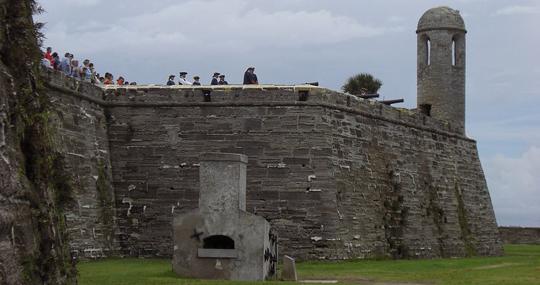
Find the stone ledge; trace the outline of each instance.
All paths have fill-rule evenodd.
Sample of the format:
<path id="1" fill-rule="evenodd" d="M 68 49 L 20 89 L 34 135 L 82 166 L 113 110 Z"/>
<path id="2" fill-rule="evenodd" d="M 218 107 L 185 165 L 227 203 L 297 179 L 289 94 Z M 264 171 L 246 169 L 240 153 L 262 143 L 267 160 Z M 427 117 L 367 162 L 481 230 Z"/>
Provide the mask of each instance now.
<path id="1" fill-rule="evenodd" d="M 96 85 L 96 87 L 101 88 L 105 91 L 118 90 L 118 91 L 139 90 L 149 91 L 150 90 L 175 90 L 204 91 L 208 90 L 213 91 L 227 91 L 250 90 L 283 90 L 296 92 L 301 91 L 307 91 L 321 89 L 326 89 L 321 87 L 303 84 L 297 85 L 276 85 L 272 84 L 250 85 L 203 85 L 199 86 L 187 85 L 170 85 L 172 86 L 162 85 L 149 84 L 145 85 L 110 85 L 100 86 Z"/>
<path id="2" fill-rule="evenodd" d="M 238 252 L 234 249 L 209 249 L 199 248 L 198 251 L 198 257 L 203 258 L 215 258 L 230 259 L 234 259 L 238 257 Z"/>
<path id="3" fill-rule="evenodd" d="M 204 86 L 200 87 L 186 86 L 162 86 L 146 85 L 101 87 L 88 83 L 75 80 L 55 71 L 48 71 L 45 76 L 49 79 L 45 83 L 49 88 L 60 91 L 105 107 L 128 107 L 132 108 L 163 107 L 296 107 L 300 106 L 321 107 L 339 111 L 347 112 L 366 117 L 458 139 L 471 142 L 476 141 L 461 134 L 447 123 L 423 115 L 411 110 L 391 107 L 375 101 L 369 100 L 319 87 L 308 85 L 287 86 L 281 85 L 246 85 L 241 87 L 237 85 L 212 87 L 218 94 L 212 97 L 217 99 L 211 102 L 203 102 L 202 90 L 209 89 Z M 298 101 L 297 91 L 310 91 L 309 99 L 305 101 Z M 253 92 L 271 92 L 259 96 Z M 153 91 L 174 92 L 166 95 Z M 235 90 L 241 93 L 230 94 L 229 90 Z M 201 92 L 200 96 L 193 94 L 194 90 Z M 90 91 L 90 95 L 85 95 L 86 91 Z"/>
<path id="4" fill-rule="evenodd" d="M 228 161 L 239 162 L 247 164 L 248 160 L 247 156 L 242 154 L 228 153 L 203 153 L 200 157 L 200 161 Z"/>

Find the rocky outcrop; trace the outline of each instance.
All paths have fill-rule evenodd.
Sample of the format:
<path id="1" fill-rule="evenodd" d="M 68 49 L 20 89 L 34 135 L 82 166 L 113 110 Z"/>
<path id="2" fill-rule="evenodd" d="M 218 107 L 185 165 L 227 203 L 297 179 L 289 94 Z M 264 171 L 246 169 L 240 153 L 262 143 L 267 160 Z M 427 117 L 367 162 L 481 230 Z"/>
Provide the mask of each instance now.
<path id="1" fill-rule="evenodd" d="M 63 209 L 71 202 L 71 184 L 66 173 L 63 154 L 55 150 L 54 142 L 51 138 L 54 130 L 49 127 L 50 101 L 42 88 L 38 74 L 40 54 L 38 43 L 38 26 L 33 23 L 32 15 L 37 9 L 36 3 L 29 0 L 0 0 L 0 284 L 75 284 L 75 271 L 70 259 Z"/>

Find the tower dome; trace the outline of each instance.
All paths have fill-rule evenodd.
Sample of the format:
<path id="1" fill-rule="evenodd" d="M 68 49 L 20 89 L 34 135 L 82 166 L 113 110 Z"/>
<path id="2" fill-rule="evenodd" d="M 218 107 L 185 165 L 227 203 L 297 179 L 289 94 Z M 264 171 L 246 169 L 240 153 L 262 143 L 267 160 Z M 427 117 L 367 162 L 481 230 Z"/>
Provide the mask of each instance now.
<path id="1" fill-rule="evenodd" d="M 420 19 L 418 23 L 417 33 L 420 32 L 431 30 L 443 29 L 448 30 L 461 30 L 466 32 L 464 20 L 461 16 L 459 11 L 445 6 L 441 6 L 427 10 Z"/>

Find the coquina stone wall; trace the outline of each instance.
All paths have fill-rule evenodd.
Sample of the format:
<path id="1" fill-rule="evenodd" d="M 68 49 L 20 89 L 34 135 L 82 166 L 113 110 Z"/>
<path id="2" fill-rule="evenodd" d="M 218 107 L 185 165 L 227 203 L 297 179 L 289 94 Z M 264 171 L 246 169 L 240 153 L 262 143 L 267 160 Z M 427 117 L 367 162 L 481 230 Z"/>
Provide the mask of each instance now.
<path id="1" fill-rule="evenodd" d="M 540 244 L 540 228 L 526 227 L 499 227 L 500 236 L 504 243 L 511 244 Z"/>
<path id="2" fill-rule="evenodd" d="M 131 86 L 87 94 L 87 87 L 78 87 L 58 96 L 63 103 L 58 107 L 71 113 L 82 114 L 75 106 L 80 102 L 101 121 L 93 127 L 102 130 L 106 120 L 116 216 L 115 233 L 119 254 L 137 256 L 172 256 L 172 219 L 176 215 L 197 207 L 199 186 L 198 157 L 201 152 L 243 153 L 248 156 L 247 210 L 265 217 L 279 233 L 280 253 L 303 259 L 334 259 L 388 256 L 399 258 L 424 258 L 444 256 L 499 255 L 502 251 L 492 206 L 474 141 L 459 134 L 460 130 L 410 110 L 398 109 L 317 87 L 299 86 L 265 86 L 187 87 Z M 86 127 L 78 131 L 92 137 L 89 149 L 81 155 L 98 158 L 107 143 L 97 130 L 95 136 Z M 98 216 L 99 207 L 90 207 L 87 216 L 73 213 L 74 227 L 89 229 L 97 225 L 90 217 Z M 76 237 L 75 245 L 100 245 L 86 232 Z M 80 199 L 96 206 L 97 193 Z M 90 194 L 96 189 L 88 178 L 86 188 Z M 210 92 L 211 102 L 205 102 L 203 94 Z M 89 163 L 88 169 L 97 169 L 96 163 Z M 62 93 L 57 87 L 54 92 Z"/>
<path id="3" fill-rule="evenodd" d="M 98 258 L 113 255 L 116 243 L 114 233 L 116 216 L 113 190 L 106 115 L 105 109 L 98 99 L 102 97 L 103 92 L 101 88 L 69 78 L 57 72 L 45 72 L 48 92 L 51 97 L 54 110 L 51 114 L 50 120 L 55 129 L 55 145 L 63 154 L 68 167 L 66 171 L 70 174 L 74 193 L 74 200 L 66 215 L 69 231 L 72 253 L 75 258 Z"/>

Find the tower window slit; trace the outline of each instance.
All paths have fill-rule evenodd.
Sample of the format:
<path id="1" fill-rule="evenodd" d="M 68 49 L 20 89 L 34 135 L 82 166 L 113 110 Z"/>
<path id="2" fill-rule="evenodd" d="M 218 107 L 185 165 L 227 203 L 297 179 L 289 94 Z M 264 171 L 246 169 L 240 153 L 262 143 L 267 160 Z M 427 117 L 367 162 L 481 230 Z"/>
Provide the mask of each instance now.
<path id="1" fill-rule="evenodd" d="M 456 52 L 457 54 L 456 47 L 456 40 L 454 39 L 452 39 L 452 65 L 455 66 L 457 62 L 457 56 Z"/>
<path id="2" fill-rule="evenodd" d="M 426 41 L 426 59 L 427 65 L 430 65 L 431 63 L 431 42 L 429 38 Z"/>

